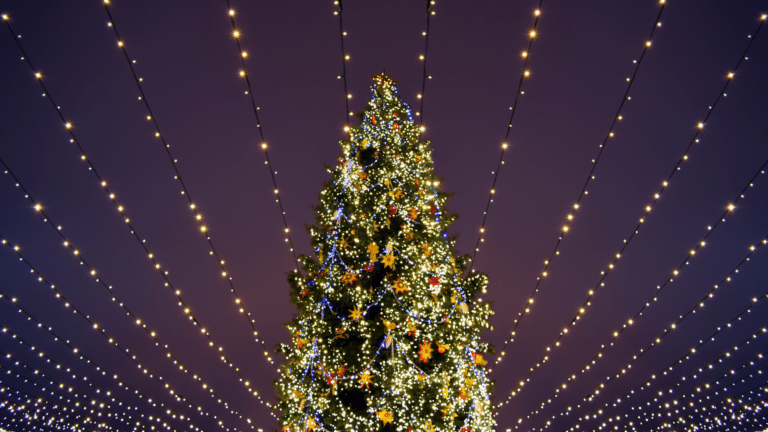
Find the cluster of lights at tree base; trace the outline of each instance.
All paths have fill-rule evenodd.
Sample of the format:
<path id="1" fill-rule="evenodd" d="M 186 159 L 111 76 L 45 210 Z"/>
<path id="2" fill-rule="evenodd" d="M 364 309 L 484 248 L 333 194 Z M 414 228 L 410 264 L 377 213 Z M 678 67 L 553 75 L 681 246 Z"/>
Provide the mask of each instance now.
<path id="1" fill-rule="evenodd" d="M 287 356 L 280 381 L 275 381 L 283 431 L 455 431 L 468 432 L 493 430 L 494 423 L 490 398 L 493 383 L 487 378 L 485 355 L 492 350 L 478 339 L 487 326 L 491 308 L 475 295 L 486 292 L 488 278 L 482 274 L 463 275 L 469 256 L 454 257 L 454 241 L 446 232 L 457 216 L 446 214 L 445 205 L 449 195 L 438 190 L 440 179 L 434 177 L 429 142 L 419 141 L 421 129 L 414 124 L 409 107 L 398 98 L 394 81 L 383 73 L 374 77 L 371 99 L 359 126 L 348 128 L 349 140 L 341 141 L 343 155 L 320 193 L 320 205 L 316 207 L 316 225 L 308 228 L 316 257 L 300 257 L 307 277 L 294 273 L 289 276 L 291 300 L 297 306 L 297 315 L 287 325 L 293 344 L 282 344 L 277 350 Z"/>

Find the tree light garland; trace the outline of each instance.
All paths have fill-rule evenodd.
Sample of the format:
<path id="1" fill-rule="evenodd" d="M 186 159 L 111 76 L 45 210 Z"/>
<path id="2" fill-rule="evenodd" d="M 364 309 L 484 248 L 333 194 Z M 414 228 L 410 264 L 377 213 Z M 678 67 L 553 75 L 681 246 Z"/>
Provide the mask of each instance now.
<path id="1" fill-rule="evenodd" d="M 343 156 L 321 193 L 321 203 L 316 209 L 316 225 L 308 228 L 316 258 L 300 256 L 307 276 L 289 275 L 292 302 L 296 304 L 298 315 L 287 325 L 293 344 L 280 347 L 286 355 L 282 379 L 275 384 L 284 416 L 280 421 L 284 431 L 336 430 L 340 431 L 375 430 L 390 424 L 397 430 L 452 431 L 490 431 L 496 426 L 491 415 L 490 393 L 483 355 L 489 349 L 478 337 L 488 327 L 489 305 L 478 300 L 473 308 L 468 307 L 477 292 L 486 292 L 487 276 L 478 274 L 462 276 L 468 257 L 454 258 L 454 240 L 449 238 L 446 230 L 456 217 L 445 213 L 446 194 L 438 189 L 440 180 L 434 177 L 429 142 L 419 142 L 420 128 L 414 124 L 409 107 L 399 100 L 393 79 L 380 73 L 374 79 L 371 102 L 360 116 L 361 124 L 348 130 L 349 139 L 341 141 Z"/>

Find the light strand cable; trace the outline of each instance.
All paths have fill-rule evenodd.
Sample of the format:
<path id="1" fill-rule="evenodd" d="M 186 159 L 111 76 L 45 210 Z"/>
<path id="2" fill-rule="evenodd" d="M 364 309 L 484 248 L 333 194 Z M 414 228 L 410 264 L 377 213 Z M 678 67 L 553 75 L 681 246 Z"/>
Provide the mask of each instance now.
<path id="1" fill-rule="evenodd" d="M 155 134 L 161 141 L 175 174 L 182 188 L 181 194 L 185 196 L 201 232 L 206 237 L 209 247 L 221 270 L 221 274 L 229 284 L 230 292 L 235 296 L 235 305 L 239 309 L 239 313 L 245 317 L 254 334 L 258 333 L 251 313 L 247 311 L 242 298 L 238 295 L 232 278 L 225 268 L 224 261 L 217 251 L 212 240 L 210 230 L 204 222 L 198 207 L 192 199 L 188 189 L 184 182 L 178 167 L 177 160 L 173 156 L 163 134 L 161 133 L 157 119 L 151 108 L 141 83 L 142 79 L 138 77 L 132 61 L 128 54 L 124 43 L 120 36 L 115 22 L 109 8 L 109 0 L 104 0 L 103 4 L 110 21 L 111 27 L 118 41 L 118 47 L 122 52 L 140 94 L 143 103 L 155 128 Z M 254 340 L 261 343 L 261 348 L 266 351 L 266 347 L 262 339 Z M 285 225 L 286 234 L 289 234 L 287 223 Z M 294 252 L 294 263 L 298 269 Z M 275 192 L 278 190 L 275 183 Z M 290 248 L 293 252 L 293 244 Z M 284 220 L 285 216 L 282 211 Z"/>
<path id="2" fill-rule="evenodd" d="M 727 75 L 726 81 L 724 86 L 719 93 L 713 104 L 709 106 L 707 113 L 703 121 L 698 123 L 695 133 L 686 148 L 683 154 L 678 160 L 671 172 L 663 182 L 661 188 L 654 195 L 651 204 L 645 207 L 643 215 L 632 231 L 627 239 L 623 240 L 623 244 L 613 260 L 609 265 L 607 269 L 601 272 L 602 277 L 595 286 L 595 289 L 589 290 L 587 298 L 583 303 L 579 311 L 566 327 L 572 326 L 586 311 L 586 307 L 590 305 L 590 301 L 597 287 L 605 286 L 604 280 L 614 267 L 623 253 L 637 234 L 653 208 L 669 185 L 676 172 L 680 171 L 682 163 L 689 159 L 688 153 L 694 144 L 700 142 L 698 137 L 706 122 L 725 93 L 728 86 L 733 79 L 736 71 L 743 61 L 747 58 L 746 55 L 765 19 L 763 19 L 757 29 L 754 36 L 750 35 L 750 40 L 747 46 L 732 72 Z M 505 343 L 501 351 L 502 353 L 510 342 L 514 341 L 515 333 L 513 330 L 511 337 Z M 557 339 L 556 343 L 563 337 L 565 333 L 561 332 Z M 498 356 L 496 362 L 497 365 L 503 358 L 503 356 Z"/>
<path id="3" fill-rule="evenodd" d="M 706 301 L 714 297 L 714 293 L 719 287 L 727 282 L 731 282 L 734 275 L 738 274 L 741 267 L 751 260 L 752 256 L 761 245 L 768 245 L 768 234 L 755 246 L 750 246 L 748 254 L 716 284 L 690 309 L 678 318 L 669 328 L 665 328 L 660 336 L 655 339 L 650 345 L 645 348 L 640 349 L 639 354 L 636 354 L 629 363 L 622 368 L 622 373 L 616 375 L 614 379 L 609 375 L 599 388 L 601 389 L 609 382 L 620 377 L 626 370 L 630 369 L 633 364 L 654 347 L 661 343 L 662 340 L 683 321 L 689 316 L 696 313 L 697 309 L 703 308 Z M 553 396 L 543 403 L 534 411 L 529 414 L 528 418 L 533 415 L 539 412 L 547 405 L 557 398 L 560 392 L 558 388 L 553 394 Z M 589 400 L 598 394 L 600 390 L 596 390 L 583 398 L 582 401 Z M 596 363 L 599 354 L 591 360 L 590 364 Z M 570 381 L 575 379 L 572 375 Z"/>
<path id="4" fill-rule="evenodd" d="M 619 330 L 612 333 L 612 337 L 607 343 L 602 345 L 598 352 L 590 359 L 582 369 L 580 373 L 584 373 L 593 366 L 607 348 L 614 345 L 614 343 L 622 333 L 638 319 L 651 304 L 657 301 L 657 297 L 663 289 L 679 275 L 682 268 L 690 263 L 690 259 L 701 249 L 706 245 L 708 239 L 721 223 L 725 222 L 725 217 L 730 213 L 735 211 L 736 205 L 741 199 L 745 198 L 745 192 L 750 188 L 754 186 L 755 179 L 760 175 L 765 174 L 765 169 L 768 165 L 768 158 L 763 164 L 729 204 L 724 212 L 716 221 L 713 225 L 709 225 L 705 234 L 686 255 L 680 264 L 672 272 L 672 277 L 666 278 L 662 284 L 656 286 L 656 290 L 648 301 L 644 303 L 641 307 Z M 528 381 L 534 370 L 539 368 L 548 358 L 550 354 L 546 354 L 537 363 L 534 369 L 530 371 L 525 380 Z M 566 383 L 573 381 L 577 375 L 568 376 Z M 516 388 L 513 392 L 519 393 L 523 385 Z M 548 353 L 558 345 L 551 345 Z M 558 389 L 553 396 L 557 398 Z"/>
<path id="5" fill-rule="evenodd" d="M 493 182 L 483 215 L 478 237 L 473 253 L 468 272 L 474 272 L 473 267 L 480 243 L 484 241 L 483 237 L 490 205 L 493 201 L 493 197 L 495 193 L 495 188 L 501 167 L 504 163 L 504 157 L 509 144 L 507 142 L 512 128 L 515 114 L 517 110 L 517 106 L 520 96 L 524 93 L 522 90 L 524 79 L 529 76 L 528 63 L 540 16 L 543 0 L 539 0 L 537 9 L 534 12 L 534 20 L 532 30 L 528 33 L 529 37 L 527 50 L 523 52 L 524 61 L 513 102 L 513 106 L 510 108 L 511 112 L 509 121 L 497 166 L 496 170 L 493 173 Z"/>
<path id="6" fill-rule="evenodd" d="M 24 193 L 24 197 L 32 202 L 34 210 L 42 215 L 45 221 L 59 236 L 63 241 L 63 245 L 69 248 L 88 272 L 91 277 L 112 296 L 112 302 L 122 308 L 145 332 L 154 342 L 158 346 L 165 350 L 168 360 L 183 366 L 182 372 L 190 372 L 170 350 L 167 344 L 161 343 L 157 337 L 157 333 L 148 328 L 146 324 L 116 295 L 113 289 L 113 285 L 108 284 L 90 264 L 86 261 L 85 257 L 72 242 L 63 233 L 62 226 L 55 223 L 46 213 L 42 205 L 36 200 L 32 196 L 6 163 L 0 158 L 0 164 L 5 169 L 4 173 L 11 176 L 16 183 L 16 187 L 20 188 Z M 245 378 L 240 371 L 223 352 L 223 348 L 216 343 L 208 332 L 202 332 L 205 328 L 201 322 L 193 315 L 181 297 L 181 292 L 175 289 L 174 293 L 179 301 L 178 307 L 182 308 L 190 323 L 201 328 L 201 333 L 204 333 L 208 341 L 208 346 L 216 352 L 217 357 L 238 375 L 239 381 L 243 383 L 248 391 L 254 395 L 259 401 L 269 409 L 273 409 L 270 403 L 263 400 L 256 390 L 250 388 L 250 381 Z M 190 373 L 189 375 L 199 383 L 205 389 L 205 385 L 202 378 L 199 374 Z M 159 263 L 155 266 L 159 271 Z"/>
<path id="7" fill-rule="evenodd" d="M 289 245 L 289 247 L 297 273 L 301 273 L 296 254 L 285 212 L 277 183 L 276 177 L 277 171 L 273 169 L 271 159 L 269 158 L 268 147 L 264 135 L 263 130 L 258 113 L 259 109 L 256 105 L 245 61 L 247 54 L 243 49 L 239 38 L 240 34 L 236 27 L 234 18 L 235 12 L 231 7 L 230 0 L 226 0 L 227 7 L 234 38 L 238 49 L 242 69 L 240 74 L 245 80 L 247 91 L 246 93 L 249 97 L 256 122 L 256 126 L 262 142 L 261 147 L 265 156 L 265 164 L 269 170 L 276 198 L 280 211 L 286 237 L 285 240 Z"/>
<path id="8" fill-rule="evenodd" d="M 430 8 L 435 4 L 435 0 L 426 0 L 426 30 L 423 34 L 425 38 L 425 42 L 424 53 L 421 57 L 423 64 L 422 85 L 421 92 L 418 96 L 420 103 L 420 111 L 415 114 L 419 116 L 419 125 L 423 125 L 424 114 L 423 116 L 424 108 L 424 104 L 427 75 L 427 59 L 430 31 L 430 18 L 434 13 Z"/>
<path id="9" fill-rule="evenodd" d="M 32 274 L 36 274 L 38 281 L 47 284 L 56 294 L 56 298 L 60 299 L 64 302 L 65 308 L 72 307 L 73 312 L 85 320 L 89 325 L 106 339 L 113 346 L 117 348 L 127 357 L 136 364 L 139 369 L 152 379 L 154 379 L 161 383 L 177 401 L 183 401 L 188 402 L 185 398 L 171 387 L 168 382 L 161 377 L 153 373 L 144 365 L 137 360 L 135 355 L 130 354 L 126 348 L 118 344 L 114 337 L 109 336 L 104 328 L 93 321 L 90 317 L 75 306 L 50 282 L 38 272 L 34 266 L 19 253 L 19 248 L 12 246 L 10 242 L 0 233 L 0 244 L 6 245 L 10 248 L 19 256 L 19 260 L 23 262 L 29 267 Z M 212 417 L 218 420 L 217 416 L 208 414 L 204 410 L 201 415 Z M 209 393 L 211 397 L 216 398 L 215 393 L 208 387 Z M 6 296 L 1 290 L 0 295 Z"/>

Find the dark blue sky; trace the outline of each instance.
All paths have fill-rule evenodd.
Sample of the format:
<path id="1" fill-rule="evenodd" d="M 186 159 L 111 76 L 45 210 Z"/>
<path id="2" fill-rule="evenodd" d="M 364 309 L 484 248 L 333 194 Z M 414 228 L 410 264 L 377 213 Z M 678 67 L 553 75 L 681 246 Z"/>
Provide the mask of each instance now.
<path id="1" fill-rule="evenodd" d="M 681 273 L 586 374 L 579 372 L 685 259 L 768 157 L 768 29 L 763 29 L 685 160 L 583 315 L 517 397 L 498 411 L 499 430 L 513 428 L 573 374 L 579 378 L 540 413 L 519 424 L 523 430 L 539 427 L 555 415 L 554 430 L 562 430 L 660 372 L 744 309 L 750 300 L 768 291 L 768 247 L 760 248 L 699 312 L 691 316 L 584 409 L 574 407 L 604 379 L 615 374 L 724 278 L 768 233 L 768 176 L 760 175 Z M 115 1 L 109 6 L 158 123 L 217 249 L 267 348 L 290 339 L 283 325 L 293 312 L 284 275 L 293 267 L 245 85 L 224 1 Z M 660 9 L 659 2 L 545 0 L 506 153 L 475 268 L 490 275 L 490 291 L 482 300 L 494 302 L 493 328 L 483 339 L 501 347 L 533 288 L 586 179 Z M 667 4 L 623 110 L 573 222 L 505 359 L 493 373 L 497 402 L 505 400 L 577 312 L 676 165 L 768 9 L 766 1 L 671 0 Z M 79 141 L 147 247 L 224 353 L 267 401 L 274 397 L 270 382 L 278 377 L 238 311 L 221 270 L 197 225 L 152 123 L 100 2 L 10 1 L 0 6 Z M 0 156 L 101 278 L 170 350 L 256 428 L 279 428 L 275 419 L 247 392 L 177 305 L 177 301 L 85 162 L 5 28 L 0 39 Z M 469 253 L 475 244 L 500 151 L 538 2 L 437 2 L 431 22 L 424 123 L 444 189 L 455 193 L 448 209 L 462 216 L 453 228 L 459 253 Z M 313 221 L 312 206 L 327 174 L 323 165 L 336 161 L 345 121 L 338 20 L 333 2 L 233 2 L 252 87 L 294 244 L 301 254 L 311 250 L 302 226 Z M 229 428 L 250 428 L 177 369 L 88 273 L 10 177 L 0 172 L 0 232 L 69 300 L 193 403 L 220 417 Z M 347 2 L 343 11 L 350 109 L 359 113 L 368 99 L 369 77 L 384 69 L 398 81 L 400 96 L 416 110 L 421 83 L 426 15 L 422 1 Z M 191 412 L 167 397 L 160 384 L 142 376 L 135 364 L 60 303 L 7 246 L 0 248 L 0 290 L 109 371 L 179 413 Z M 765 325 L 768 307 L 762 303 L 668 377 L 628 401 L 637 405 L 718 356 Z M 2 300 L 0 324 L 103 388 L 116 387 Z M 1 333 L 0 348 L 59 381 L 73 382 Z M 711 381 L 768 349 L 765 340 L 757 339 L 701 379 Z M 121 399 L 155 416 L 163 413 L 121 390 L 113 390 Z M 766 382 L 762 376 L 733 389 L 734 395 Z M 194 423 L 214 431 L 216 421 L 194 416 Z M 3 374 L 3 386 L 31 387 Z M 606 414 L 621 415 L 630 407 L 625 403 Z M 568 405 L 575 409 L 569 417 L 558 416 Z M 93 390 L 78 384 L 82 395 Z"/>

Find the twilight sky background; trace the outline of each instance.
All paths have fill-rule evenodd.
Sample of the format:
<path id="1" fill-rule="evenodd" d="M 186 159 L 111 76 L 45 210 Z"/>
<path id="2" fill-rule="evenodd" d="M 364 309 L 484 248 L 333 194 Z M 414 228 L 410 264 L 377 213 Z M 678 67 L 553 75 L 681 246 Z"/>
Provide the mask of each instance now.
<path id="1" fill-rule="evenodd" d="M 521 430 L 537 428 L 556 415 L 552 430 L 563 430 L 657 374 L 743 310 L 753 298 L 768 292 L 768 247 L 760 248 L 699 312 L 690 316 L 593 402 L 565 417 L 559 415 L 613 375 L 721 281 L 768 232 L 768 176 L 761 175 L 676 278 L 586 374 L 578 372 L 675 270 L 768 158 L 768 29 L 763 29 L 682 165 L 584 314 L 516 398 L 499 410 L 498 429 L 514 428 L 573 374 L 579 377 L 540 413 L 519 424 Z M 187 318 L 74 145 L 5 27 L 0 38 L 0 157 L 100 276 L 192 372 L 198 374 L 244 418 L 232 415 L 174 366 L 89 274 L 7 174 L 0 173 L 0 231 L 40 273 L 154 373 L 160 375 L 194 404 L 220 417 L 228 428 L 278 428 L 277 421 L 247 392 Z M 193 1 L 114 0 L 110 9 L 159 125 L 230 276 L 268 348 L 290 339 L 282 324 L 292 317 L 285 274 L 293 268 L 244 82 L 224 0 Z M 483 339 L 500 348 L 534 287 L 604 139 L 659 10 L 658 1 L 545 0 L 520 101 L 475 268 L 489 274 L 494 328 Z M 580 207 L 517 338 L 494 373 L 496 402 L 503 401 L 565 327 L 627 239 L 689 143 L 768 8 L 767 1 L 670 0 L 611 137 Z M 236 309 L 229 287 L 199 230 L 147 112 L 100 1 L 3 0 L 0 6 L 90 159 L 190 309 L 241 372 L 269 402 L 274 398 L 271 381 L 278 377 Z M 455 193 L 448 210 L 462 215 L 451 232 L 459 235 L 457 252 L 469 253 L 475 244 L 521 71 L 537 1 L 438 1 L 431 21 L 424 123 L 444 189 Z M 311 252 L 302 225 L 313 222 L 312 206 L 327 174 L 323 164 L 335 164 L 345 122 L 338 20 L 333 2 L 232 2 L 262 125 L 297 252 Z M 350 109 L 359 113 L 368 99 L 369 76 L 384 69 L 399 82 L 399 95 L 416 110 L 421 83 L 426 14 L 422 0 L 345 3 L 343 12 Z M 99 364 L 178 413 L 190 414 L 85 322 L 70 312 L 6 245 L 0 248 L 0 290 Z M 76 372 L 150 415 L 164 415 L 116 386 L 20 315 L 4 298 L 0 303 L 0 324 Z M 768 298 L 671 374 L 607 413 L 616 417 L 719 356 L 766 324 Z M 679 387 L 685 393 L 699 381 L 713 380 L 768 349 L 760 337 L 696 382 Z M 73 382 L 2 333 L 0 349 L 57 380 Z M 734 395 L 766 382 L 764 375 L 733 390 Z M 194 415 L 195 424 L 214 431 L 216 421 Z M 30 386 L 3 375 L 3 384 L 33 391 Z M 1 372 L 12 364 L 0 359 Z"/>

